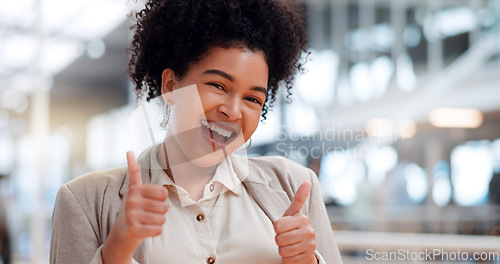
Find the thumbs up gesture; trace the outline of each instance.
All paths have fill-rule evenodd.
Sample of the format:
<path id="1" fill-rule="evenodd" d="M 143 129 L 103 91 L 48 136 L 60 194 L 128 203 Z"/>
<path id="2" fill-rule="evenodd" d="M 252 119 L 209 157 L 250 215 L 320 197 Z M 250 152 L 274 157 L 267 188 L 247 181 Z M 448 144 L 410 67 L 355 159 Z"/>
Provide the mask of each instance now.
<path id="1" fill-rule="evenodd" d="M 124 208 L 125 214 L 124 214 L 126 229 L 123 230 L 129 239 L 136 239 L 141 240 L 146 237 L 156 236 L 161 234 L 163 225 L 166 219 L 165 215 L 168 210 L 168 204 L 166 200 L 168 196 L 168 192 L 163 186 L 151 184 L 143 185 L 142 182 L 140 168 L 136 161 L 135 156 L 132 152 L 128 152 L 127 157 L 129 176 L 129 188 Z"/>
<path id="2" fill-rule="evenodd" d="M 135 156 L 132 152 L 128 152 L 127 157 L 129 180 L 128 194 L 119 212 L 108 237 L 104 244 L 101 254 L 104 263 L 130 263 L 134 251 L 140 244 L 144 238 L 155 236 L 161 234 L 163 225 L 166 219 L 166 214 L 169 207 L 167 202 L 168 192 L 163 186 L 151 184 L 143 185 L 141 178 L 141 170 L 136 161 Z"/>
<path id="3" fill-rule="evenodd" d="M 315 255 L 316 243 L 315 232 L 310 223 L 308 217 L 300 213 L 300 211 L 311 190 L 311 182 L 304 182 L 297 190 L 291 204 L 280 219 L 274 222 L 274 227 L 276 234 L 275 240 L 278 246 L 280 257 L 281 255 L 283 264 L 308 264 L 317 263 Z"/>

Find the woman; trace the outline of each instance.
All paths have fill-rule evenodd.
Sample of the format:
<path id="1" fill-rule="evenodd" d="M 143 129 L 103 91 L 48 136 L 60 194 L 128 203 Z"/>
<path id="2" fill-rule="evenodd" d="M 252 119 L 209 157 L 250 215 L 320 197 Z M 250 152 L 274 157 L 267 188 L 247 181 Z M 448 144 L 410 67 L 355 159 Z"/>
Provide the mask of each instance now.
<path id="1" fill-rule="evenodd" d="M 136 94 L 149 100 L 161 95 L 164 102 L 165 141 L 149 148 L 140 155 L 137 163 L 133 153 L 127 153 L 128 166 L 91 173 L 74 179 L 61 187 L 54 208 L 50 263 L 321 263 L 341 263 L 315 175 L 312 171 L 280 157 L 246 158 L 230 154 L 250 139 L 258 124 L 277 94 L 279 84 L 283 82 L 289 94 L 294 73 L 301 68 L 300 55 L 306 48 L 306 36 L 303 19 L 295 4 L 285 0 L 207 0 L 151 0 L 138 15 L 131 50 L 130 75 L 136 86 Z"/>

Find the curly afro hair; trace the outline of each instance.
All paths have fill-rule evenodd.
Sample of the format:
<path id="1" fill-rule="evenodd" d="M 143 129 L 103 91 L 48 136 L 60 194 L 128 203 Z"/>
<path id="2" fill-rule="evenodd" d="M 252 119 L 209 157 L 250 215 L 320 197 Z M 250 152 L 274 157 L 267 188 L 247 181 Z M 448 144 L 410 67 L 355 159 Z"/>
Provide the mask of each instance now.
<path id="1" fill-rule="evenodd" d="M 161 95 L 162 71 L 168 67 L 174 71 L 177 79 L 182 79 L 191 64 L 201 60 L 210 48 L 218 46 L 227 48 L 235 45 L 254 51 L 259 50 L 263 52 L 269 68 L 268 95 L 262 110 L 262 116 L 264 121 L 269 108 L 275 100 L 280 83 L 284 83 L 289 97 L 291 93 L 292 84 L 296 71 L 302 72 L 304 59 L 301 55 L 307 49 L 307 35 L 304 16 L 302 10 L 296 2 L 291 0 L 149 0 L 146 4 L 144 9 L 136 14 L 137 24 L 132 27 L 135 31 L 132 43 L 129 49 L 131 57 L 129 64 L 129 73 L 135 85 L 135 92 L 140 99 L 146 94 L 147 101 Z"/>

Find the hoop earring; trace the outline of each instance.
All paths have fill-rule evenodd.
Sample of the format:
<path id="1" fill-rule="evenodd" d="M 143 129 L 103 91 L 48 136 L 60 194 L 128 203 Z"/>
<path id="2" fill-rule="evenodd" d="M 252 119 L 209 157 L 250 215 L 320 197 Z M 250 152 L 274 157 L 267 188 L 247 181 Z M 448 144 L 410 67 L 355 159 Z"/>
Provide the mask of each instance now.
<path id="1" fill-rule="evenodd" d="M 163 120 L 160 125 L 162 128 L 166 128 L 166 127 L 168 123 L 170 118 L 171 108 L 167 103 L 166 101 L 163 110 Z"/>
<path id="2" fill-rule="evenodd" d="M 248 142 L 249 142 L 246 148 L 241 149 L 237 149 L 237 151 L 245 151 L 249 149 L 252 143 L 252 139 L 250 138 Z"/>

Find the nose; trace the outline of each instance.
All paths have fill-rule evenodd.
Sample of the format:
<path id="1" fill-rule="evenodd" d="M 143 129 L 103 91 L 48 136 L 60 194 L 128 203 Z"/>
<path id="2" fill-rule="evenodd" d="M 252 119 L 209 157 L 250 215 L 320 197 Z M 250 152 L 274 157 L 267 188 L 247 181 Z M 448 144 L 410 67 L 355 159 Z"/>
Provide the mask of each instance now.
<path id="1" fill-rule="evenodd" d="M 218 110 L 221 114 L 228 118 L 228 121 L 234 121 L 242 118 L 242 115 L 241 102 L 236 96 L 232 96 L 227 98 L 219 105 Z"/>

